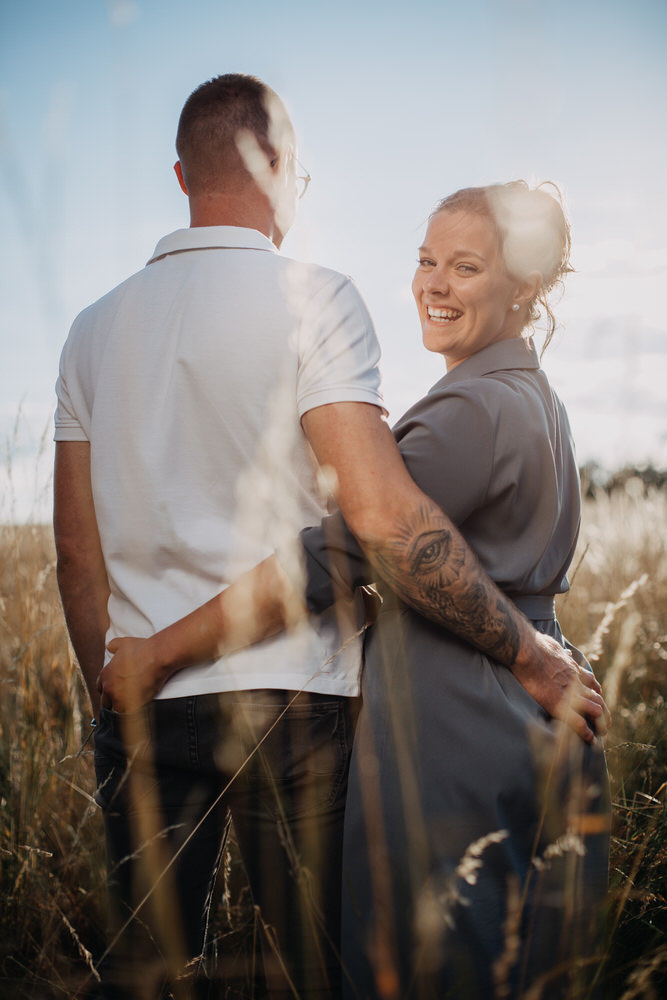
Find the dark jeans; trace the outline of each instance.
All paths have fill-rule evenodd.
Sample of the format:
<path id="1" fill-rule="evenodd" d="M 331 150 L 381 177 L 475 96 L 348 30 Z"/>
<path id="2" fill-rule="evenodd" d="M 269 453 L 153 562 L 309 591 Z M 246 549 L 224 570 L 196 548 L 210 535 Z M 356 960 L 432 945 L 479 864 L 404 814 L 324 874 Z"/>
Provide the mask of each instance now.
<path id="1" fill-rule="evenodd" d="M 106 997 L 151 1000 L 166 995 L 165 983 L 176 997 L 193 997 L 191 978 L 182 978 L 185 965 L 200 975 L 197 995 L 206 995 L 201 980 L 201 962 L 213 885 L 231 815 L 255 905 L 259 908 L 266 980 L 270 997 L 308 997 L 332 1000 L 340 994 L 339 934 L 341 853 L 345 798 L 356 707 L 355 700 L 325 695 L 262 690 L 154 701 L 139 713 L 124 716 L 103 710 L 94 738 L 98 799 L 103 809 L 107 846 L 110 944 L 102 968 Z"/>

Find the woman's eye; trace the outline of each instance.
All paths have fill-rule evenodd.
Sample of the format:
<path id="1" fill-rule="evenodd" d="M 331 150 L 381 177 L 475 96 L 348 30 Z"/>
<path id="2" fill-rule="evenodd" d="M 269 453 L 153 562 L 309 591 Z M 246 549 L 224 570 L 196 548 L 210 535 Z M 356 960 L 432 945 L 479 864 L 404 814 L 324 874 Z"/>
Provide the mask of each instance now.
<path id="1" fill-rule="evenodd" d="M 477 267 L 471 264 L 461 263 L 457 266 L 457 270 L 465 274 L 472 274 L 477 273 Z"/>
<path id="2" fill-rule="evenodd" d="M 435 262 L 428 258 L 418 257 L 418 263 L 420 267 L 431 267 L 435 266 Z"/>

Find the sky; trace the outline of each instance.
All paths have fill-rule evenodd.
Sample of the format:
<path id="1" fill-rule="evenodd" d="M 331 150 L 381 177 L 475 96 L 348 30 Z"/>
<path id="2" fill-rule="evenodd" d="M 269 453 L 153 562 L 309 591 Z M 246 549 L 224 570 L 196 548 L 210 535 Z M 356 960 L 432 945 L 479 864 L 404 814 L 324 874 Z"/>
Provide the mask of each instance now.
<path id="1" fill-rule="evenodd" d="M 424 351 L 410 286 L 427 216 L 439 199 L 461 187 L 519 178 L 559 183 L 572 221 L 574 267 L 555 311 L 562 325 L 543 363 L 569 411 L 581 462 L 596 461 L 611 470 L 627 463 L 667 466 L 667 324 L 661 305 L 667 270 L 667 3 L 663 0 L 435 0 L 339 0 L 335 3 L 294 0 L 234 0 L 0 0 L 0 519 L 49 519 L 54 386 L 61 347 L 76 313 L 147 262 L 159 237 L 188 224 L 187 203 L 173 175 L 175 129 L 182 104 L 197 84 L 222 72 L 258 74 L 284 98 L 299 136 L 299 157 L 314 178 L 282 252 L 352 274 L 374 315 L 383 351 L 384 390 L 394 420 L 444 373 L 443 360 Z"/>

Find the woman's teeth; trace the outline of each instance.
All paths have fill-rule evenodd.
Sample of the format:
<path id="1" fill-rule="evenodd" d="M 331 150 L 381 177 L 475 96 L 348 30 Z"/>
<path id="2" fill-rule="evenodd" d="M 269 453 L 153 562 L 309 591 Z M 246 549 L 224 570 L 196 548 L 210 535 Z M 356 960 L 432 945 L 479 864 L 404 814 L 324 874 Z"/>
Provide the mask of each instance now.
<path id="1" fill-rule="evenodd" d="M 457 319 L 462 315 L 461 311 L 453 309 L 438 309 L 430 307 L 427 307 L 427 312 L 429 319 L 441 322 L 449 322 Z"/>

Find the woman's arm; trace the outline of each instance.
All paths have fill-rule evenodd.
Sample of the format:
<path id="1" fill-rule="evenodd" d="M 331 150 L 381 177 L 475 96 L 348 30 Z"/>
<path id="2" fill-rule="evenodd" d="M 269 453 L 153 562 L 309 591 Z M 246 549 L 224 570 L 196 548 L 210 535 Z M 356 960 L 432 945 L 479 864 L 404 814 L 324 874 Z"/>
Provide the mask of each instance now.
<path id="1" fill-rule="evenodd" d="M 304 603 L 275 557 L 271 556 L 237 579 L 232 585 L 185 617 L 148 638 L 116 638 L 106 647 L 115 655 L 101 672 L 97 682 L 101 705 L 119 712 L 135 711 L 154 697 L 174 673 L 186 667 L 211 660 L 261 641 L 302 620 L 307 613 Z"/>

